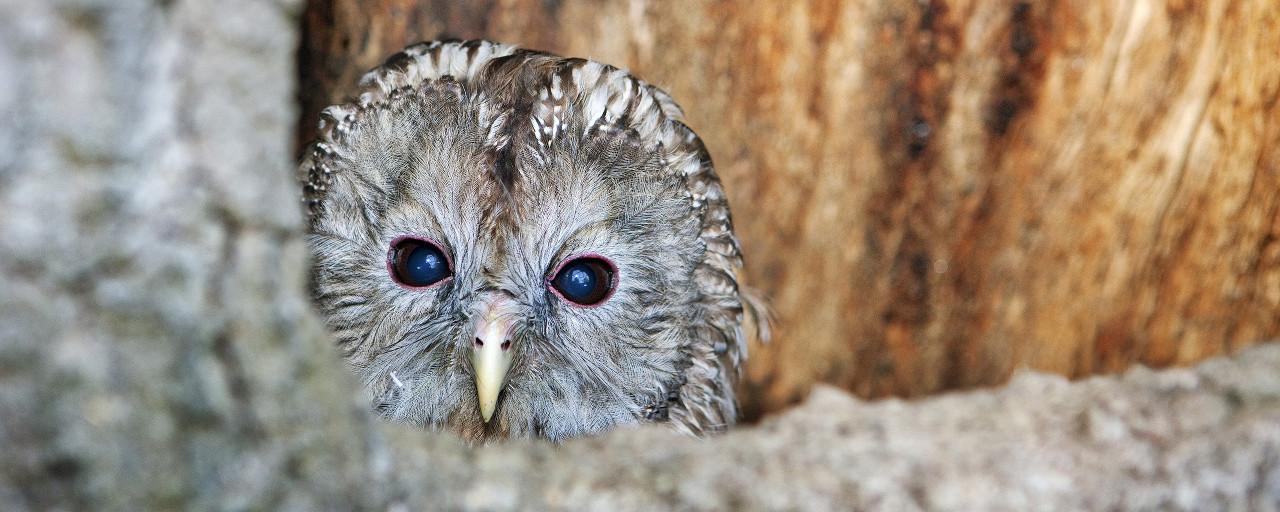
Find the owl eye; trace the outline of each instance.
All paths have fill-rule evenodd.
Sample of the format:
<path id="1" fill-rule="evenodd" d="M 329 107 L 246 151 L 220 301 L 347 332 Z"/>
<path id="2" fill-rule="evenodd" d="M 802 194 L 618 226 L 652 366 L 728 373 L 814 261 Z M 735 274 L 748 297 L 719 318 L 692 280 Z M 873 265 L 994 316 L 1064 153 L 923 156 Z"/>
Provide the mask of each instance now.
<path id="1" fill-rule="evenodd" d="M 427 287 L 440 283 L 452 275 L 449 262 L 440 247 L 429 241 L 413 238 L 400 238 L 393 242 L 389 254 L 389 265 L 391 275 L 395 281 L 405 286 L 418 288 Z"/>
<path id="2" fill-rule="evenodd" d="M 593 306 L 601 303 L 610 296 L 616 285 L 614 277 L 615 267 L 606 259 L 594 256 L 586 256 L 577 258 L 564 263 L 550 282 L 553 289 L 563 298 L 575 304 L 583 306 Z"/>

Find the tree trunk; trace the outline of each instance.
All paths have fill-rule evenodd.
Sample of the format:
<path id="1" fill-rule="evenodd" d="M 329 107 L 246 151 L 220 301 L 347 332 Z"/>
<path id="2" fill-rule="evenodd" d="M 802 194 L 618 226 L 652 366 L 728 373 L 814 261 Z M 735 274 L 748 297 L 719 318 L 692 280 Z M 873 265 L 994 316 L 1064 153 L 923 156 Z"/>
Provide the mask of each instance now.
<path id="1" fill-rule="evenodd" d="M 352 378 L 335 363 L 336 355 L 304 296 L 307 250 L 301 238 L 301 211 L 289 156 L 296 109 L 290 105 L 296 20 L 292 7 L 247 0 L 153 2 L 137 0 L 51 1 L 0 0 L 0 109 L 7 126 L 0 133 L 0 402 L 0 509 L 180 510 L 190 508 L 352 508 L 367 503 L 365 457 L 371 422 L 354 398 Z"/>
<path id="2" fill-rule="evenodd" d="M 1145 371 L 1075 383 L 1044 375 L 1022 375 L 1005 389 L 902 403 L 867 404 L 825 387 L 798 409 L 710 440 L 691 439 L 659 427 L 626 430 L 558 446 L 522 441 L 470 450 L 453 437 L 375 421 L 305 299 L 306 257 L 290 156 L 295 19 L 288 1 L 0 0 L 0 164 L 0 454 L 0 508 L 7 510 L 216 510 L 793 509 L 1276 509 L 1280 502 L 1280 346 L 1274 343 L 1188 370 Z"/>
<path id="3" fill-rule="evenodd" d="M 439 37 L 489 38 L 622 65 L 672 92 L 710 148 L 730 196 L 745 251 L 748 281 L 767 292 L 779 318 L 775 343 L 754 349 L 744 397 L 751 413 L 771 411 L 800 398 L 815 381 L 833 383 L 865 397 L 918 394 L 1002 382 L 1019 366 L 1074 376 L 1121 370 L 1136 362 L 1158 366 L 1190 363 L 1280 333 L 1280 106 L 1280 4 L 1272 0 L 1089 2 L 1078 1 L 682 2 L 678 5 L 643 1 L 489 2 L 310 0 L 306 13 L 300 65 L 303 91 L 302 140 L 309 137 L 319 108 L 342 99 L 360 73 L 408 42 Z"/>

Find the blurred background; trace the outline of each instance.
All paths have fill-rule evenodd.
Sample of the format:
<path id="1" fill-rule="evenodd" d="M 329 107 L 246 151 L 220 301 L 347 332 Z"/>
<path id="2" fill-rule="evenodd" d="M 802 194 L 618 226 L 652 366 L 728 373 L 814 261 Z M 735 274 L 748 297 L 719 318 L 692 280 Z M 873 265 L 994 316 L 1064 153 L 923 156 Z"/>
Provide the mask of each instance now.
<path id="1" fill-rule="evenodd" d="M 1273 0 L 995 1 L 595 1 L 307 0 L 299 52 L 299 147 L 312 136 L 320 108 L 344 100 L 361 73 L 409 43 L 436 38 L 486 38 L 622 66 L 672 93 L 710 150 L 730 197 L 746 259 L 746 281 L 767 295 L 776 313 L 775 340 L 753 348 L 741 398 L 750 419 L 801 400 L 815 382 L 831 383 L 866 397 L 911 396 L 1003 382 L 1019 367 L 1077 377 L 1121 370 L 1134 364 L 1177 366 L 1231 351 L 1280 334 L 1280 4 Z"/>

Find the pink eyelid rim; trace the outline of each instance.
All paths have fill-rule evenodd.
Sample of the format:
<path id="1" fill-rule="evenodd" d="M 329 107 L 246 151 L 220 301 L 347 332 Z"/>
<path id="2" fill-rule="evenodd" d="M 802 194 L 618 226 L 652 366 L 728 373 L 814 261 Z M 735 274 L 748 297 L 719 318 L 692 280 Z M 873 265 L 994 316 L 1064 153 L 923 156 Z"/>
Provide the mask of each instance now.
<path id="1" fill-rule="evenodd" d="M 610 258 L 597 253 L 586 252 L 571 255 L 563 259 L 554 269 L 545 280 L 546 287 L 565 303 L 578 308 L 590 309 L 602 306 L 616 293 L 619 276 L 618 266 Z M 586 305 L 580 304 L 568 299 L 552 284 L 555 278 L 568 263 L 584 258 L 604 261 L 611 269 L 611 280 L 608 292 L 600 301 L 594 304 Z"/>
<path id="2" fill-rule="evenodd" d="M 440 243 L 429 237 L 414 235 L 399 235 L 390 242 L 385 264 L 388 274 L 396 285 L 404 289 L 417 291 L 426 290 L 438 287 L 452 280 L 454 267 L 453 262 L 449 253 Z M 405 240 L 412 240 L 430 244 L 439 250 L 446 260 L 450 275 L 441 280 L 426 286 L 414 286 L 401 282 L 397 277 L 394 266 L 396 247 Z"/>

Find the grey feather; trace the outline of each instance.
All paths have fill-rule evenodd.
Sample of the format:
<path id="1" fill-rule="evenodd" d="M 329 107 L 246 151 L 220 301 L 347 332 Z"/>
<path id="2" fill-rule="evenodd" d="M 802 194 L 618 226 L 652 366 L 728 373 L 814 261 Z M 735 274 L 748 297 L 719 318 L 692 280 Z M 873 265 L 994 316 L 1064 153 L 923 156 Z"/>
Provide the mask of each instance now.
<path id="1" fill-rule="evenodd" d="M 615 67 L 482 41 L 422 43 L 407 48 L 364 76 L 354 101 L 325 109 L 317 137 L 298 166 L 310 228 L 315 302 L 378 410 L 388 418 L 457 432 L 474 441 L 511 437 L 542 437 L 556 440 L 603 431 L 623 423 L 666 422 L 685 433 L 702 434 L 723 430 L 737 418 L 733 387 L 745 357 L 744 299 L 738 285 L 741 256 L 724 193 L 702 141 L 684 124 L 682 112 L 668 94 Z M 501 290 L 518 304 L 520 320 L 514 332 L 515 360 L 492 421 L 481 420 L 467 351 L 471 350 L 470 320 L 476 298 L 483 290 Z M 572 307 L 548 291 L 548 273 L 567 256 L 585 253 L 605 255 L 617 265 L 617 291 L 597 308 Z M 454 263 L 454 279 L 430 290 L 405 290 L 390 279 L 386 262 L 390 241 L 405 233 L 437 240 Z"/>

